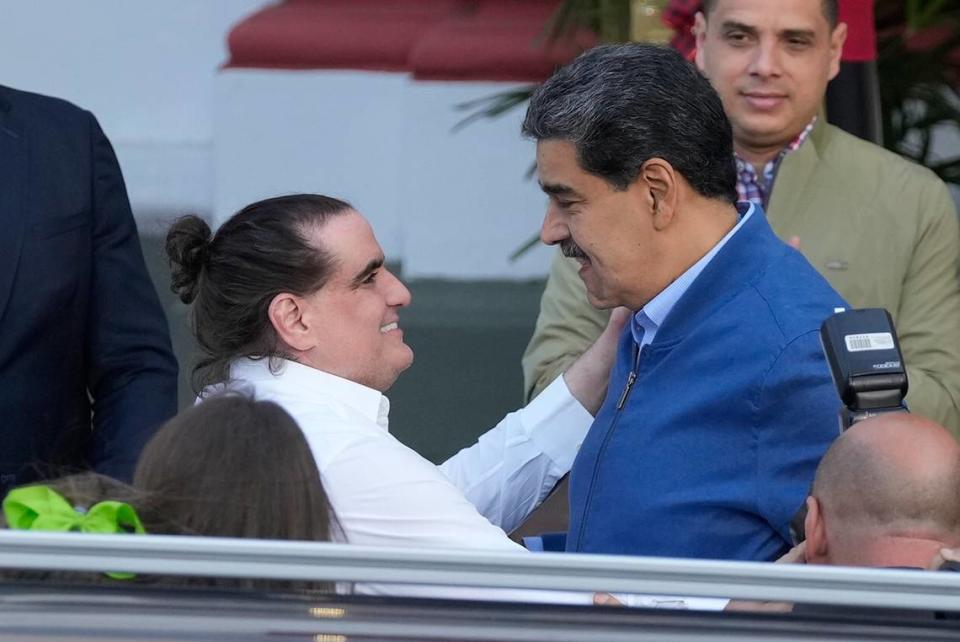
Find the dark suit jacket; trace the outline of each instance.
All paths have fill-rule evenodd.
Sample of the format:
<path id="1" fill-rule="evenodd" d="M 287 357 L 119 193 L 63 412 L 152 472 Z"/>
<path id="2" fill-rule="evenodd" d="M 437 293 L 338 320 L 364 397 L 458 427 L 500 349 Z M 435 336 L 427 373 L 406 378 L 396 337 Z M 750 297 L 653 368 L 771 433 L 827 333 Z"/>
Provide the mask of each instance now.
<path id="1" fill-rule="evenodd" d="M 145 266 L 123 180 L 113 149 L 92 114 L 63 101 L 0 86 L 0 488 L 74 467 L 89 467 L 124 480 L 131 476 L 138 454 L 155 429 L 176 411 L 177 365 L 172 353 L 165 317 Z"/>

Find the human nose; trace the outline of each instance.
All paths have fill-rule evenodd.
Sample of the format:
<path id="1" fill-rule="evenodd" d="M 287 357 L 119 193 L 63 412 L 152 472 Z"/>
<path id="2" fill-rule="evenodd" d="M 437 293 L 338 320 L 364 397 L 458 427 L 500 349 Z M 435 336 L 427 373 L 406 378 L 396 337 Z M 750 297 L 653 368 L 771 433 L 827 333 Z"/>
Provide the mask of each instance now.
<path id="1" fill-rule="evenodd" d="M 780 53 L 775 42 L 762 42 L 754 48 L 752 58 L 750 62 L 750 72 L 754 75 L 762 77 L 777 76 L 781 75 L 781 66 Z"/>
<path id="2" fill-rule="evenodd" d="M 387 301 L 389 306 L 402 307 L 406 307 L 412 302 L 412 295 L 408 289 L 398 277 L 388 270 L 384 270 L 387 276 L 388 296 Z"/>
<path id="3" fill-rule="evenodd" d="M 540 238 L 542 242 L 548 245 L 554 245 L 564 240 L 569 237 L 569 231 L 565 223 L 562 221 L 555 205 L 551 203 L 548 207 L 541 227 Z"/>

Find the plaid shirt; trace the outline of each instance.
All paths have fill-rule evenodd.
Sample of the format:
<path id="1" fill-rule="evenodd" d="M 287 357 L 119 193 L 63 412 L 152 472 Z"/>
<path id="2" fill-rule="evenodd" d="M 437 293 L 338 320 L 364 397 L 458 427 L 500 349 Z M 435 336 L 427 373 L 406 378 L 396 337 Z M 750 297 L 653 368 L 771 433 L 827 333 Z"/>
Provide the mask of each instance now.
<path id="1" fill-rule="evenodd" d="M 743 160 L 735 154 L 735 159 L 737 171 L 737 183 L 738 201 L 748 201 L 766 208 L 766 206 L 776 173 L 783 158 L 789 153 L 799 148 L 812 130 L 816 121 L 816 116 L 774 159 L 767 162 L 763 168 L 762 177 L 757 174 L 756 170 L 752 164 Z"/>

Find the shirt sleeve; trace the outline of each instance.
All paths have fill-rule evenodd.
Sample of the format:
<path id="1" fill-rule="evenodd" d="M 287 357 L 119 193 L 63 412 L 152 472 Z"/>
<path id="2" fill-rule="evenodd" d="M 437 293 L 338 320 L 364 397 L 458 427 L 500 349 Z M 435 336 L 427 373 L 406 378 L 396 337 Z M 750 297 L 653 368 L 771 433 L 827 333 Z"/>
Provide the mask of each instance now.
<path id="1" fill-rule="evenodd" d="M 916 215 L 922 222 L 904 279 L 896 322 L 910 387 L 906 400 L 911 411 L 933 419 L 944 426 L 960 440 L 960 278 L 960 230 L 954 205 L 946 186 L 938 179 L 920 193 Z"/>
<path id="2" fill-rule="evenodd" d="M 321 477 L 340 527 L 334 530 L 346 543 L 374 546 L 395 546 L 427 550 L 450 549 L 482 550 L 509 553 L 527 554 L 523 547 L 509 539 L 501 529 L 487 521 L 451 482 L 431 463 L 387 434 L 378 434 L 367 427 L 344 424 L 344 433 L 353 433 L 348 440 L 339 440 L 336 435 L 307 435 L 312 452 L 322 452 Z M 590 604 L 592 594 L 560 591 L 372 583 L 358 583 L 354 588 L 357 593 L 452 599 L 478 599 L 540 603 Z M 343 443 L 344 447 L 331 450 L 327 445 Z M 365 437 L 357 438 L 357 432 L 367 432 Z"/>
<path id="3" fill-rule="evenodd" d="M 756 477 L 754 490 L 758 513 L 764 517 L 781 538 L 780 550 L 770 557 L 774 559 L 792 546 L 789 524 L 809 493 L 817 465 L 830 444 L 840 433 L 838 414 L 841 402 L 830 378 L 822 354 L 818 332 L 813 331 L 800 336 L 787 345 L 767 372 L 755 405 L 754 426 L 756 437 Z"/>
<path id="4" fill-rule="evenodd" d="M 378 546 L 409 546 L 427 548 L 470 548 L 506 552 L 523 550 L 521 546 L 510 540 L 502 530 L 485 519 L 463 495 L 434 465 L 388 435 L 354 438 L 319 466 L 322 480 L 346 540 L 351 543 Z M 327 449 L 325 443 L 310 443 L 314 452 Z"/>
<path id="5" fill-rule="evenodd" d="M 111 145 L 91 114 L 89 122 L 93 163 L 92 242 L 92 276 L 89 294 L 86 353 L 88 388 L 93 401 L 93 430 L 89 458 L 98 472 L 123 480 L 131 480 L 140 451 L 160 425 L 175 414 L 177 409 L 177 363 L 172 352 L 166 319 L 146 269 L 119 165 Z"/>
<path id="6" fill-rule="evenodd" d="M 589 412 L 572 396 L 563 378 L 559 377 L 525 408 L 508 415 L 496 426 L 482 435 L 474 445 L 461 451 L 438 467 L 483 516 L 507 532 L 513 531 L 539 505 L 561 477 L 569 471 L 581 443 L 593 420 Z"/>

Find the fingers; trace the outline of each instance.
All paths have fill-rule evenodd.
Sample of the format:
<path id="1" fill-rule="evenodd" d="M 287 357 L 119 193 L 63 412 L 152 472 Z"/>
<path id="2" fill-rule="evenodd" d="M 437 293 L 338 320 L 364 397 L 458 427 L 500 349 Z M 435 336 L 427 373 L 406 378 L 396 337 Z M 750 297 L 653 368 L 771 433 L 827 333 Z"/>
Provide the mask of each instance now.
<path id="1" fill-rule="evenodd" d="M 806 559 L 805 554 L 806 542 L 804 541 L 791 549 L 776 561 L 776 563 L 789 564 L 806 564 Z"/>
<path id="2" fill-rule="evenodd" d="M 620 607 L 624 605 L 609 593 L 595 593 L 593 597 L 593 604 L 601 606 L 611 606 Z"/>
<path id="3" fill-rule="evenodd" d="M 631 310 L 625 307 L 618 307 L 612 310 L 610 318 L 605 331 L 609 332 L 613 332 L 618 335 L 626 325 L 632 314 Z"/>
<path id="4" fill-rule="evenodd" d="M 567 370 L 563 375 L 565 381 L 571 393 L 590 414 L 596 415 L 605 395 L 611 369 L 616 359 L 618 341 L 631 312 L 625 308 L 618 308 L 611 313 L 610 321 L 602 334 Z"/>
<path id="5" fill-rule="evenodd" d="M 960 563 L 960 548 L 942 548 L 931 560 L 927 566 L 927 570 L 938 570 L 945 564 L 951 562 Z"/>

